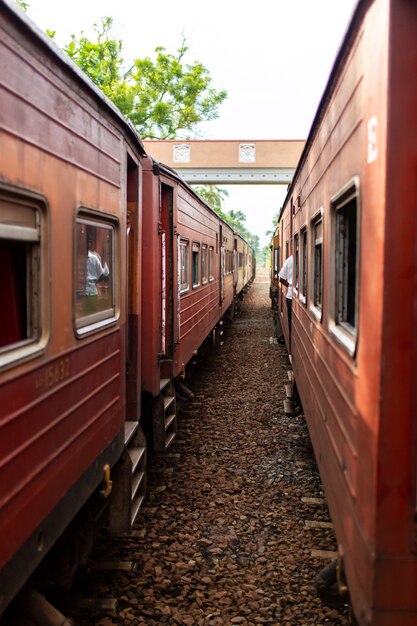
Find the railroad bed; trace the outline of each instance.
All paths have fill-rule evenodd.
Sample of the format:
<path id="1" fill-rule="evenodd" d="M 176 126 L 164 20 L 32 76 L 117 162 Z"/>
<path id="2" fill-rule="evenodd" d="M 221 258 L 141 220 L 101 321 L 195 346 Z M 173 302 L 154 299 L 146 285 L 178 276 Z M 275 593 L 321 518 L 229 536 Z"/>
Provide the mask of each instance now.
<path id="1" fill-rule="evenodd" d="M 269 295 L 268 270 L 259 269 L 254 283 L 243 301 L 233 322 L 225 331 L 225 343 L 218 352 L 210 355 L 196 368 L 189 383 L 195 398 L 183 404 L 180 412 L 178 436 L 167 455 L 151 458 L 148 499 L 130 536 L 123 539 L 98 542 L 91 566 L 78 582 L 67 614 L 80 626 L 104 626 L 148 624 L 184 624 L 190 626 L 232 624 L 256 625 L 262 624 L 311 626 L 317 624 L 348 625 L 347 612 L 325 608 L 316 597 L 313 582 L 315 574 L 331 560 L 336 544 L 303 416 L 288 416 L 283 412 L 290 365 L 285 348 L 276 344 Z M 96 601 L 90 606 L 90 597 L 102 602 L 101 612 Z"/>

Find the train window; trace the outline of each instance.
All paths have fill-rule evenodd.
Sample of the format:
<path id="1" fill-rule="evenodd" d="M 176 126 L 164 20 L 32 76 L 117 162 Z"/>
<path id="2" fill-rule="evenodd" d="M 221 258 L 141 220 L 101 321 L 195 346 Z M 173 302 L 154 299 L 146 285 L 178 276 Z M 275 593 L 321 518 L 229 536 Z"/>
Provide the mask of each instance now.
<path id="1" fill-rule="evenodd" d="M 202 246 L 201 253 L 201 268 L 202 284 L 208 283 L 207 282 L 207 245 L 203 244 Z"/>
<path id="2" fill-rule="evenodd" d="M 312 224 L 312 229 L 313 247 L 312 251 L 313 271 L 313 306 L 318 309 L 318 313 L 321 313 L 322 305 L 323 266 L 323 221 L 320 215 Z"/>
<path id="3" fill-rule="evenodd" d="M 75 317 L 77 330 L 80 335 L 102 327 L 115 319 L 116 313 L 114 281 L 115 275 L 114 269 L 115 261 L 114 255 L 115 245 L 115 224 L 105 221 L 100 221 L 85 214 L 79 214 L 76 222 L 75 239 Z"/>
<path id="4" fill-rule="evenodd" d="M 353 353 L 356 339 L 358 322 L 357 318 L 358 312 L 358 284 L 359 244 L 358 239 L 359 209 L 357 185 L 350 185 L 347 189 L 339 194 L 332 202 L 332 210 L 334 249 L 334 330 L 337 336 L 349 351 Z"/>
<path id="5" fill-rule="evenodd" d="M 213 246 L 210 246 L 209 249 L 209 258 L 208 267 L 209 277 L 209 281 L 213 281 L 214 280 L 213 269 L 213 264 L 214 250 Z"/>
<path id="6" fill-rule="evenodd" d="M 307 230 L 305 226 L 301 231 L 300 236 L 300 288 L 299 286 L 300 298 L 304 304 L 306 303 L 307 297 Z"/>
<path id="7" fill-rule="evenodd" d="M 274 248 L 274 278 L 277 279 L 278 279 L 278 275 L 280 270 L 279 257 L 280 259 L 280 247 L 276 247 L 278 248 Z"/>
<path id="8" fill-rule="evenodd" d="M 181 239 L 180 242 L 180 287 L 181 293 L 189 289 L 189 242 Z"/>
<path id="9" fill-rule="evenodd" d="M 200 286 L 200 277 L 199 273 L 200 261 L 200 244 L 193 241 L 192 248 L 192 282 L 193 288 Z"/>
<path id="10" fill-rule="evenodd" d="M 300 259 L 299 252 L 300 254 L 299 233 L 294 236 L 294 281 L 293 283 L 294 287 L 294 291 L 298 294 L 299 287 L 300 267 Z"/>
<path id="11" fill-rule="evenodd" d="M 0 264 L 2 271 L 0 321 L 0 366 L 27 354 L 26 347 L 38 343 L 41 336 L 41 222 L 42 213 L 41 207 L 31 202 L 30 198 L 1 191 L 0 199 Z"/>

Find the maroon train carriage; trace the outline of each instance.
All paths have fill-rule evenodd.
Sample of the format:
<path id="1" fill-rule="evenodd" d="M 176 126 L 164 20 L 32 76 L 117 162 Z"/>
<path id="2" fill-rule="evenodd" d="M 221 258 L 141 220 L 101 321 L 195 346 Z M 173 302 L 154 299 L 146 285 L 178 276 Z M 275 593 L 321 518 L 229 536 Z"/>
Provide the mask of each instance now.
<path id="1" fill-rule="evenodd" d="M 219 337 L 222 318 L 232 307 L 234 300 L 234 254 L 235 238 L 232 229 L 211 209 L 199 197 L 173 170 L 149 157 L 145 157 L 143 172 L 143 236 L 142 301 L 142 383 L 145 413 L 152 416 L 153 447 L 157 450 L 166 450 L 176 434 L 176 413 L 174 384 L 183 393 L 188 393 L 180 380 L 187 364 L 216 326 Z"/>
<path id="2" fill-rule="evenodd" d="M 11 1 L 0 0 L 0 55 L 2 68 L 0 94 L 1 147 L 0 152 L 0 254 L 2 273 L 0 320 L 0 590 L 0 614 L 73 519 L 82 509 L 83 539 L 88 544 L 91 521 L 83 505 L 88 501 L 95 515 L 101 510 L 110 492 L 110 474 L 118 487 L 116 464 L 125 464 L 125 427 L 131 435 L 137 429 L 139 420 L 126 426 L 125 387 L 126 338 L 132 340 L 127 314 L 125 293 L 127 289 L 126 244 L 127 216 L 133 214 L 132 223 L 139 222 L 139 181 L 143 149 L 136 134 L 110 102 L 85 77 Z M 75 565 L 74 555 L 83 551 L 83 545 L 73 546 L 69 531 L 61 541 L 69 574 Z M 114 521 L 114 529 L 128 526 L 131 509 L 130 480 L 123 479 L 126 488 L 122 495 L 129 499 L 122 516 Z M 135 448 L 136 459 L 142 455 L 144 447 Z"/>
<path id="3" fill-rule="evenodd" d="M 361 0 L 357 5 L 333 69 L 289 191 L 279 220 L 281 264 L 284 260 L 284 246 L 292 233 L 294 242 L 292 356 L 294 372 L 326 494 L 338 542 L 339 555 L 337 573 L 340 592 L 344 593 L 346 583 L 355 616 L 361 626 L 415 626 L 417 622 L 417 365 L 417 208 L 417 3 L 406 0 Z"/>

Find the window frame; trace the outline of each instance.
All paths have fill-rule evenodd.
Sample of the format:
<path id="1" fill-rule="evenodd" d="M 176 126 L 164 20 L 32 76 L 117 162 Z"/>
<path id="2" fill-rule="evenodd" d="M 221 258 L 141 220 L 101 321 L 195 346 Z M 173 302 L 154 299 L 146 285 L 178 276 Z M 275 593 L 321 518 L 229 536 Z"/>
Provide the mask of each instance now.
<path id="1" fill-rule="evenodd" d="M 209 246 L 208 268 L 208 278 L 209 282 L 213 282 L 214 280 L 214 272 L 213 274 L 214 268 L 214 246 Z"/>
<path id="2" fill-rule="evenodd" d="M 50 254 L 48 240 L 49 222 L 49 207 L 45 197 L 13 185 L 0 184 L 0 200 L 5 206 L 1 213 L 2 217 L 0 224 L 0 240 L 11 242 L 26 246 L 25 293 L 25 303 L 26 315 L 25 319 L 26 329 L 26 337 L 3 345 L 0 349 L 0 370 L 7 369 L 37 356 L 44 351 L 49 340 L 50 326 L 50 296 L 49 263 Z M 24 219 L 16 219 L 19 209 L 15 207 L 22 207 L 21 213 L 28 215 L 32 212 L 34 225 L 24 224 Z M 15 205 L 8 211 L 7 204 Z"/>
<path id="3" fill-rule="evenodd" d="M 307 294 L 308 284 L 308 241 L 307 224 L 305 224 L 300 228 L 299 237 L 299 252 L 300 256 L 299 263 L 299 285 L 298 292 L 299 300 L 305 305 L 307 304 L 307 300 L 308 292 Z"/>
<path id="4" fill-rule="evenodd" d="M 192 288 L 195 289 L 199 287 L 201 283 L 200 269 L 201 260 L 200 256 L 201 248 L 200 242 L 192 241 L 191 253 L 191 280 Z M 195 282 L 195 270 L 197 274 L 197 279 Z"/>
<path id="5" fill-rule="evenodd" d="M 96 332 L 115 324 L 120 316 L 119 296 L 120 284 L 120 273 L 118 264 L 120 244 L 120 227 L 118 219 L 114 215 L 110 215 L 97 210 L 82 206 L 77 209 L 74 224 L 74 241 L 73 246 L 74 250 L 73 285 L 73 321 L 76 337 L 82 338 Z M 77 316 L 77 292 L 78 278 L 77 273 L 79 256 L 78 258 L 77 241 L 78 225 L 102 228 L 108 230 L 112 233 L 111 260 L 111 266 L 110 266 L 112 290 L 111 297 L 111 306 L 93 313 L 87 315 Z"/>
<path id="6" fill-rule="evenodd" d="M 190 291 L 190 257 L 189 250 L 190 244 L 189 240 L 181 237 L 179 239 L 179 256 L 180 254 L 179 263 L 179 290 L 181 295 L 182 295 Z M 186 271 L 185 282 L 182 281 L 183 277 L 182 252 L 183 247 L 187 251 L 186 259 L 186 264 L 183 266 Z"/>
<path id="7" fill-rule="evenodd" d="M 278 247 L 274 246 L 273 247 L 273 276 L 274 280 L 279 280 L 280 263 L 279 258 L 280 260 L 280 247 L 278 244 Z"/>
<path id="8" fill-rule="evenodd" d="M 354 357 L 356 353 L 359 331 L 359 292 L 360 270 L 360 221 L 361 217 L 360 204 L 360 182 L 358 177 L 354 177 L 340 189 L 338 193 L 333 196 L 330 201 L 331 235 L 331 248 L 329 310 L 329 328 L 332 335 L 339 344 L 347 351 L 350 356 Z M 338 213 L 347 208 L 352 201 L 356 201 L 355 250 L 355 259 L 354 310 L 355 323 L 353 326 L 345 320 L 338 319 L 339 314 L 337 300 L 341 298 L 337 280 L 341 271 L 338 267 L 340 247 L 338 249 Z M 346 283 L 342 289 L 349 288 Z M 346 278 L 346 269 L 343 270 Z M 351 254 L 348 249 L 347 254 Z"/>
<path id="9" fill-rule="evenodd" d="M 293 292 L 298 298 L 299 294 L 299 282 L 300 260 L 299 256 L 300 250 L 300 233 L 298 232 L 294 234 L 293 241 L 293 285 Z"/>
<path id="10" fill-rule="evenodd" d="M 208 248 L 207 244 L 202 244 L 201 247 L 201 284 L 203 285 L 207 284 L 208 280 Z"/>
<path id="11" fill-rule="evenodd" d="M 324 211 L 322 206 L 320 208 L 312 217 L 310 221 L 310 246 L 311 256 L 310 279 L 311 289 L 309 290 L 310 296 L 310 311 L 321 323 L 323 319 L 323 306 L 324 284 Z M 320 283 L 321 301 L 319 305 L 316 301 L 316 254 L 317 240 L 321 247 L 321 262 Z M 321 239 L 317 239 L 316 234 L 316 227 L 320 222 L 322 226 L 322 230 Z"/>

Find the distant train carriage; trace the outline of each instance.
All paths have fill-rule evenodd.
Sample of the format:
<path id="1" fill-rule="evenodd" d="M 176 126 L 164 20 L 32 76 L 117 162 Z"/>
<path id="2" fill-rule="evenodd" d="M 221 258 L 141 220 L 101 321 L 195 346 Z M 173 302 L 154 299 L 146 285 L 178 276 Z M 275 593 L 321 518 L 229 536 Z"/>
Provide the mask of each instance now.
<path id="1" fill-rule="evenodd" d="M 166 450 L 176 434 L 176 412 L 174 387 L 185 373 L 186 366 L 208 336 L 232 306 L 234 301 L 234 234 L 231 228 L 211 209 L 199 197 L 172 169 L 149 157 L 144 160 L 143 192 L 142 345 L 142 387 L 145 405 L 152 417 L 153 444 L 157 450 Z"/>
<path id="2" fill-rule="evenodd" d="M 333 69 L 279 219 L 280 265 L 289 251 L 283 250 L 290 236 L 293 241 L 293 316 L 291 350 L 295 379 L 305 413 L 339 545 L 339 556 L 334 581 L 346 598 L 346 585 L 356 619 L 361 626 L 414 626 L 417 622 L 417 442 L 415 389 L 417 381 L 417 254 L 417 174 L 417 3 L 406 0 L 360 0 Z M 285 309 L 280 308 L 281 318 L 285 326 Z"/>

